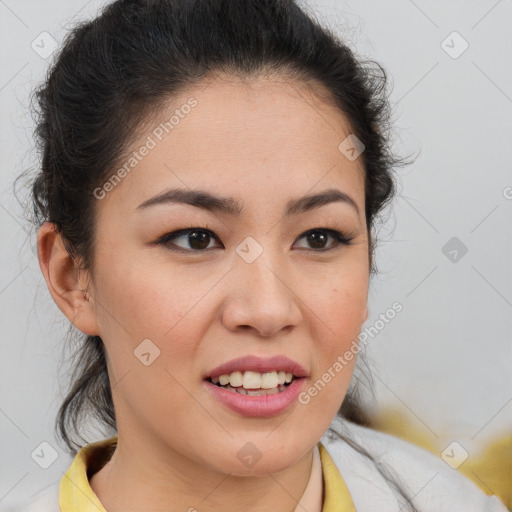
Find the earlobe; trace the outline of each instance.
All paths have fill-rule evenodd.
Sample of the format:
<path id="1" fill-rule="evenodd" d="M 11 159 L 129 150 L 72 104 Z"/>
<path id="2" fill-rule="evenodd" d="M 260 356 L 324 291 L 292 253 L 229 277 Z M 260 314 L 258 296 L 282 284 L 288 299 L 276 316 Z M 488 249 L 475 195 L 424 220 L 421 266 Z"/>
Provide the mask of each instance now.
<path id="1" fill-rule="evenodd" d="M 46 222 L 39 229 L 37 239 L 39 264 L 50 293 L 56 304 L 77 329 L 88 335 L 99 335 L 95 309 L 89 293 L 86 289 L 87 285 L 87 276 L 85 271 L 79 271 L 77 264 L 67 251 L 61 235 L 57 230 L 54 223 Z"/>

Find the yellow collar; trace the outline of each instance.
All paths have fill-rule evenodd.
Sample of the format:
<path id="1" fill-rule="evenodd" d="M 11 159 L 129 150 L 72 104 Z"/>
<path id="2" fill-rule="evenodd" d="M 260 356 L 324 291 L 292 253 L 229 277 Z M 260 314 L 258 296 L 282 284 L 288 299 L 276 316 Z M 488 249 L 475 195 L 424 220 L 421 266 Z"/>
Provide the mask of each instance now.
<path id="1" fill-rule="evenodd" d="M 320 442 L 318 443 L 322 464 L 324 484 L 324 499 L 322 512 L 356 512 L 356 509 L 348 489 L 337 467 L 325 447 Z"/>
<path id="2" fill-rule="evenodd" d="M 60 481 L 59 492 L 59 504 L 62 512 L 107 512 L 89 485 L 89 479 L 92 474 L 99 470 L 104 461 L 110 459 L 108 452 L 114 450 L 117 443 L 117 436 L 108 439 L 90 444 L 84 447 L 78 452 L 67 471 Z M 330 455 L 320 441 L 318 445 L 321 459 L 324 484 L 324 491 L 322 512 L 356 512 L 355 506 L 346 485 Z"/>

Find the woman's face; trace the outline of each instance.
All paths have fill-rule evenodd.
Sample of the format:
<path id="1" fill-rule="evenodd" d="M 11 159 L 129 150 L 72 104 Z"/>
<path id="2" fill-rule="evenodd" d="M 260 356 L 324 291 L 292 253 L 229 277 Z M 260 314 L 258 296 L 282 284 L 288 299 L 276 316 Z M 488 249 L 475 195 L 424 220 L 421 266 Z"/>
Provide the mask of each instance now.
<path id="1" fill-rule="evenodd" d="M 181 94 L 132 145 L 122 177 L 98 191 L 94 266 L 89 288 L 98 334 L 105 343 L 120 439 L 131 440 L 165 458 L 179 457 L 223 473 L 246 475 L 280 471 L 294 463 L 315 445 L 336 415 L 350 383 L 355 357 L 341 368 L 335 364 L 356 339 L 366 316 L 369 266 L 364 197 L 364 177 L 361 158 L 348 159 L 338 146 L 352 133 L 341 113 L 298 84 L 260 79 L 249 86 L 237 81 L 218 78 Z M 235 407 L 219 399 L 219 388 L 205 379 L 218 366 L 247 355 L 265 359 L 283 355 L 302 366 L 307 376 L 294 385 L 303 394 L 279 408 L 277 394 L 262 398 L 237 394 Z M 202 191 L 218 199 L 214 202 L 204 200 L 195 206 L 160 196 L 176 189 L 188 193 Z M 321 194 L 328 190 L 338 191 L 352 200 L 302 201 L 287 214 L 288 206 L 306 196 Z M 337 241 L 335 231 L 352 238 L 349 245 Z M 214 207 L 228 198 L 233 211 Z M 164 235 L 191 228 L 172 239 Z M 256 463 L 247 463 L 246 455 L 256 455 Z M 307 392 L 317 381 L 317 391 Z"/>

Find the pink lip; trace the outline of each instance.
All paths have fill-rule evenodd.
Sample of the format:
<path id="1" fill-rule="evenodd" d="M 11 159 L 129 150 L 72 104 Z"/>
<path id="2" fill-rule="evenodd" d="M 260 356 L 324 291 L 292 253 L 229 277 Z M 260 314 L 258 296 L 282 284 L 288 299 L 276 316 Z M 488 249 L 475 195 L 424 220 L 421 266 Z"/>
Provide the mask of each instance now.
<path id="1" fill-rule="evenodd" d="M 308 376 L 306 370 L 298 363 L 285 356 L 280 355 L 269 358 L 261 358 L 257 356 L 247 356 L 231 360 L 211 370 L 205 377 L 205 379 L 217 377 L 224 374 L 229 374 L 236 371 L 252 371 L 262 373 L 277 371 L 283 371 L 287 373 L 292 373 L 294 376 L 299 378 Z M 276 395 L 268 395 L 271 396 L 278 396 Z"/>
<path id="2" fill-rule="evenodd" d="M 245 395 L 219 387 L 207 380 L 203 381 L 207 391 L 213 394 L 214 398 L 230 409 L 245 416 L 260 417 L 266 417 L 276 415 L 283 412 L 294 403 L 306 384 L 306 377 L 293 380 L 283 391 L 273 395 L 251 396 Z"/>

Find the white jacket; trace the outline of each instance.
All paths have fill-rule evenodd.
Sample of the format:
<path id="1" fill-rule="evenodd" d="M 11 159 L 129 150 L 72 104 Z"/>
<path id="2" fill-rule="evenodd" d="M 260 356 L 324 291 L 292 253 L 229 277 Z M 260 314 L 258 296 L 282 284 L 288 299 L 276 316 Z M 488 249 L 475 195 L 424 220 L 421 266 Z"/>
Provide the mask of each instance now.
<path id="1" fill-rule="evenodd" d="M 330 426 L 336 430 L 348 435 L 369 452 L 380 466 L 386 466 L 398 482 L 413 498 L 412 502 L 420 512 L 507 512 L 507 509 L 496 496 L 488 496 L 470 480 L 456 470 L 451 468 L 444 460 L 417 446 L 394 436 L 354 424 L 336 417 Z M 404 512 L 408 509 L 403 506 L 403 501 L 377 469 L 374 464 L 344 441 L 339 439 L 330 440 L 330 436 L 326 431 L 321 441 L 336 465 L 353 499 L 357 512 Z M 4 512 L 59 512 L 59 481 L 34 494 L 28 504 Z"/>

